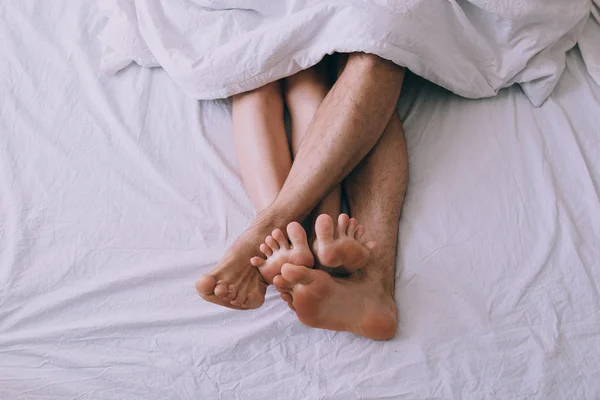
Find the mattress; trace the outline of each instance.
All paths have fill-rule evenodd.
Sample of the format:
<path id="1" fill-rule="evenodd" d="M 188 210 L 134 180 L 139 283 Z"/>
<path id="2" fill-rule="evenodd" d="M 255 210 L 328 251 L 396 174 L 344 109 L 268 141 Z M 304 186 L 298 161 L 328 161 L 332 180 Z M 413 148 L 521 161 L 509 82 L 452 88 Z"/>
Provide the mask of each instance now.
<path id="1" fill-rule="evenodd" d="M 102 76 L 99 67 L 102 50 L 97 37 L 105 22 L 92 2 L 6 1 L 0 4 L 0 282 L 0 399 L 485 399 L 592 399 L 600 397 L 600 87 L 589 77 L 577 47 L 568 54 L 567 67 L 550 99 L 535 109 L 519 88 L 509 88 L 490 100 L 466 100 L 412 76 L 407 80 L 398 108 L 404 122 L 410 157 L 410 181 L 401 222 L 396 282 L 400 332 L 390 341 L 376 342 L 349 334 L 313 329 L 301 325 L 271 287 L 264 306 L 254 311 L 233 311 L 202 301 L 194 292 L 194 279 L 211 269 L 224 251 L 252 220 L 255 212 L 242 184 L 233 152 L 230 101 L 197 101 L 186 96 L 162 70 L 130 67 L 114 76 Z"/>

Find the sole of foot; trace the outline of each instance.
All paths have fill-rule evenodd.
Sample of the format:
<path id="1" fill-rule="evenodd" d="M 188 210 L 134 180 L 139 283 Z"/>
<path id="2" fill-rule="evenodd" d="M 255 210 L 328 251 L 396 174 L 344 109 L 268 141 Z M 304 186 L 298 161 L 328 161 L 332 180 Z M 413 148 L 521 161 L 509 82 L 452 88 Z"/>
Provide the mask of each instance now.
<path id="1" fill-rule="evenodd" d="M 377 284 L 366 279 L 346 278 L 334 278 L 325 272 L 291 264 L 285 264 L 282 268 L 282 274 L 274 277 L 274 283 L 281 296 L 296 313 L 299 320 L 304 324 L 310 327 L 339 331 L 351 332 L 364 337 L 376 340 L 386 340 L 394 337 L 397 327 L 397 314 L 395 301 L 392 296 L 385 294 L 382 288 Z"/>
<path id="2" fill-rule="evenodd" d="M 289 224 L 286 229 L 288 236 L 286 237 L 281 229 L 275 229 L 265 240 L 259 247 L 265 258 L 259 257 L 254 257 L 250 259 L 250 263 L 259 269 L 261 276 L 268 282 L 272 282 L 275 276 L 281 274 L 281 268 L 284 264 L 289 263 L 311 267 L 314 265 L 314 258 L 308 244 L 307 236 L 305 231 L 299 223 L 294 221 Z"/>
<path id="3" fill-rule="evenodd" d="M 371 250 L 375 247 L 376 242 L 365 240 L 365 230 L 364 226 L 360 225 L 356 219 L 350 217 L 346 214 L 339 214 L 337 228 L 334 228 L 333 220 L 328 214 L 322 214 L 316 219 L 315 226 L 316 239 L 313 245 L 313 250 L 320 265 L 330 268 L 336 268 L 343 267 L 344 271 L 350 273 L 364 267 L 368 261 Z"/>

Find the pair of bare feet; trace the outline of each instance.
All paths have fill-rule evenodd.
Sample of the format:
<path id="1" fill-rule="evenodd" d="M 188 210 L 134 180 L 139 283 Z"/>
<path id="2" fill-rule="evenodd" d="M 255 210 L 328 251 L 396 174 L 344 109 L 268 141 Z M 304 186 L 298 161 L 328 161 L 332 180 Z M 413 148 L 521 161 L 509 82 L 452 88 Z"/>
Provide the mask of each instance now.
<path id="1" fill-rule="evenodd" d="M 280 228 L 275 228 L 259 247 L 261 254 L 250 258 L 250 267 L 232 261 L 246 250 L 242 244 L 236 243 L 217 268 L 208 275 L 201 277 L 196 284 L 197 291 L 204 299 L 227 307 L 239 309 L 258 308 L 264 301 L 264 294 L 268 283 L 274 285 L 291 309 L 295 311 L 299 320 L 306 325 L 318 328 L 351 332 L 374 339 L 385 339 L 393 336 L 396 328 L 395 300 L 380 290 L 381 285 L 370 283 L 368 277 L 361 270 L 368 262 L 371 250 L 375 247 L 375 242 L 365 240 L 365 229 L 353 218 L 341 213 L 336 229 L 331 217 L 324 214 L 318 217 L 315 224 L 316 237 L 311 250 L 306 232 L 298 222 L 291 222 L 286 226 L 287 237 Z M 342 278 L 331 276 L 338 270 L 350 276 Z M 244 242 L 244 235 L 237 240 Z"/>
<path id="2" fill-rule="evenodd" d="M 275 284 L 275 277 L 280 276 L 283 265 L 290 264 L 312 268 L 315 264 L 318 269 L 328 268 L 332 272 L 339 269 L 341 273 L 351 273 L 365 266 L 375 242 L 365 240 L 365 230 L 363 226 L 358 224 L 357 220 L 345 214 L 340 214 L 336 230 L 332 219 L 329 215 L 321 214 L 315 222 L 315 232 L 316 236 L 311 251 L 306 233 L 298 222 L 291 222 L 287 227 L 287 238 L 281 229 L 275 229 L 259 247 L 265 257 L 253 257 L 250 261 L 252 265 L 258 268 L 262 276 L 266 281 L 274 283 L 279 290 L 279 285 Z"/>

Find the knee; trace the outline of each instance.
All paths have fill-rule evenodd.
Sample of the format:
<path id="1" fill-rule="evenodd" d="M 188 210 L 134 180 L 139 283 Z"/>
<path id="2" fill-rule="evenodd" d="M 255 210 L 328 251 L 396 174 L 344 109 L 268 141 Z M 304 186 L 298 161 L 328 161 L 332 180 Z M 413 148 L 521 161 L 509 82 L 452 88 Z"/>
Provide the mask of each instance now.
<path id="1" fill-rule="evenodd" d="M 382 58 L 375 54 L 359 52 L 355 53 L 350 53 L 347 58 L 346 62 L 351 63 L 359 63 L 362 65 L 373 66 L 387 63 L 390 62 Z"/>
<path id="2" fill-rule="evenodd" d="M 281 84 L 280 81 L 275 81 L 258 88 L 233 96 L 233 101 L 240 104 L 241 102 L 259 105 L 265 105 L 277 103 L 281 103 L 283 101 Z"/>
<path id="3" fill-rule="evenodd" d="M 378 55 L 366 53 L 352 53 L 348 55 L 346 67 L 357 70 L 360 75 L 368 76 L 376 71 L 384 72 L 385 71 L 393 75 L 399 74 L 403 76 L 405 68 L 398 65 L 390 61 L 380 57 Z"/>
<path id="4" fill-rule="evenodd" d="M 286 99 L 288 99 L 299 94 L 313 94 L 322 97 L 329 91 L 329 83 L 327 77 L 327 71 L 319 64 L 308 69 L 301 71 L 294 75 L 286 78 L 285 83 L 283 86 L 283 92 Z"/>
<path id="5" fill-rule="evenodd" d="M 252 95 L 262 98 L 281 98 L 281 81 L 275 81 L 253 90 L 254 91 L 248 92 Z"/>

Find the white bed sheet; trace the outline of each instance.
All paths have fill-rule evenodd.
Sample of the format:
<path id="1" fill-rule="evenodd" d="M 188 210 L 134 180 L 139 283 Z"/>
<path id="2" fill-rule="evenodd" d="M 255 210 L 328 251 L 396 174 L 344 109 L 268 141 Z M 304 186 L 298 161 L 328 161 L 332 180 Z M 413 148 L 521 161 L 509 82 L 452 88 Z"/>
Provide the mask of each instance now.
<path id="1" fill-rule="evenodd" d="M 408 81 L 399 109 L 404 120 L 410 155 L 410 182 L 400 229 L 397 286 L 399 334 L 389 342 L 374 342 L 348 334 L 310 329 L 300 325 L 272 289 L 263 308 L 244 313 L 201 302 L 194 292 L 193 279 L 208 270 L 253 217 L 253 209 L 240 180 L 232 147 L 229 101 L 198 102 L 185 96 L 161 70 L 129 68 L 114 77 L 102 76 L 98 69 L 101 52 L 96 36 L 104 24 L 92 2 L 30 1 L 0 2 L 0 262 L 0 399 L 421 399 L 430 398 L 549 399 L 600 398 L 600 121 L 600 90 L 587 73 L 576 49 L 569 54 L 568 66 L 553 96 L 540 108 L 533 108 L 519 88 L 512 88 L 489 100 L 465 100 L 421 81 Z"/>

